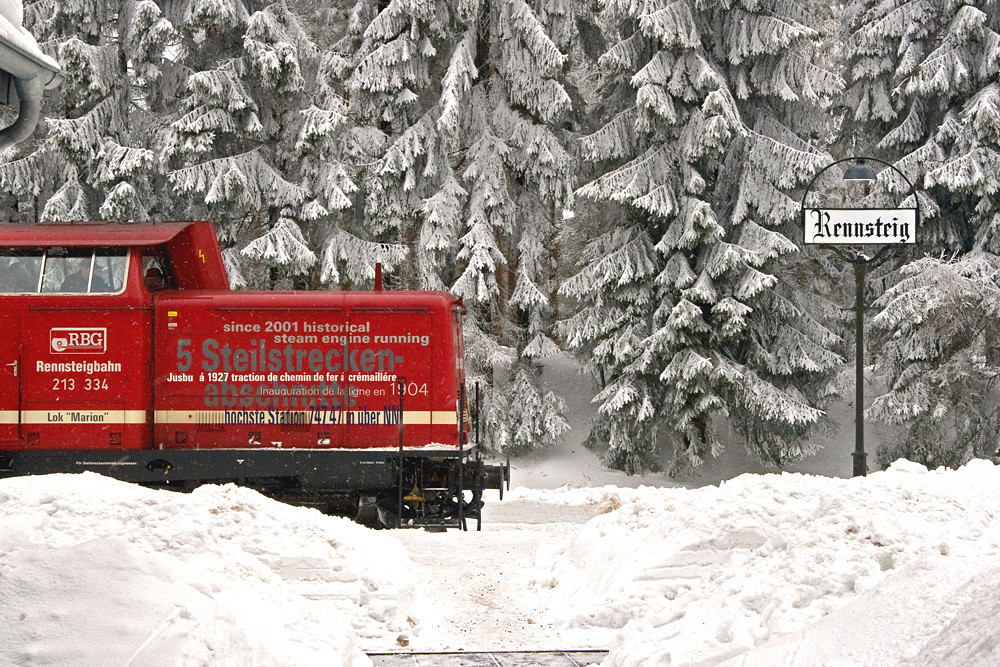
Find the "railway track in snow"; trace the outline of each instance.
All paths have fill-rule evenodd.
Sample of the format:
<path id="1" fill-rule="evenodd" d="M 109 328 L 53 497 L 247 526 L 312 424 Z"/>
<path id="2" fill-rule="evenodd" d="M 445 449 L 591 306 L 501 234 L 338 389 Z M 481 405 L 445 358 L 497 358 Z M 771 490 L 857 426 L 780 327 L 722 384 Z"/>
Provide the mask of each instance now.
<path id="1" fill-rule="evenodd" d="M 583 667 L 600 663 L 609 652 L 605 650 L 565 650 L 525 651 L 506 650 L 502 651 L 481 651 L 403 652 L 375 652 L 367 654 L 376 667 Z"/>

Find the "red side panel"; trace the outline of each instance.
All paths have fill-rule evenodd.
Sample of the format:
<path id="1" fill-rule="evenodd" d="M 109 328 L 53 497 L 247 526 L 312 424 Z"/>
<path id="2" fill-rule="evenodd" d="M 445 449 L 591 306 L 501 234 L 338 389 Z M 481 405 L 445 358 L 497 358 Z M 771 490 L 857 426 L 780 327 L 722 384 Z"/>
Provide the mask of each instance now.
<path id="1" fill-rule="evenodd" d="M 177 288 L 185 290 L 193 289 L 208 290 L 229 290 L 229 284 L 216 234 L 211 224 L 207 222 L 194 222 L 187 226 L 167 243 L 167 251 Z"/>
<path id="2" fill-rule="evenodd" d="M 7 448 L 13 443 L 17 443 L 19 439 L 20 406 L 20 379 L 22 372 L 20 357 L 20 305 L 13 299 L 7 299 L 6 303 L 0 307 L 0 377 L 0 447 Z"/>
<path id="3" fill-rule="evenodd" d="M 177 292 L 159 297 L 156 308 L 155 446 L 191 448 L 279 447 L 284 448 L 396 448 L 399 443 L 399 410 L 402 391 L 405 447 L 458 446 L 456 340 L 453 297 L 442 293 L 359 293 L 327 292 L 291 293 L 204 293 L 197 296 Z"/>
<path id="4" fill-rule="evenodd" d="M 21 326 L 32 335 L 26 336 L 22 354 L 20 425 L 27 449 L 77 448 L 81 449 L 142 448 L 147 447 L 149 330 L 149 311 L 138 309 L 113 309 L 96 304 L 84 311 L 61 308 L 27 310 Z"/>

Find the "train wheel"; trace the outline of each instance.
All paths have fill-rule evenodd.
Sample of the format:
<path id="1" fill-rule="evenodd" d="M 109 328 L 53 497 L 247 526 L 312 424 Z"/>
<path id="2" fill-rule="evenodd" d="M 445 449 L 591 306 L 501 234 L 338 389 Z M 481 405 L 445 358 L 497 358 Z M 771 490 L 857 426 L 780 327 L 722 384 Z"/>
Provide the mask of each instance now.
<path id="1" fill-rule="evenodd" d="M 355 521 L 367 527 L 375 529 L 383 527 L 380 522 L 378 509 L 376 503 L 376 498 L 369 496 L 359 496 L 356 516 Z"/>

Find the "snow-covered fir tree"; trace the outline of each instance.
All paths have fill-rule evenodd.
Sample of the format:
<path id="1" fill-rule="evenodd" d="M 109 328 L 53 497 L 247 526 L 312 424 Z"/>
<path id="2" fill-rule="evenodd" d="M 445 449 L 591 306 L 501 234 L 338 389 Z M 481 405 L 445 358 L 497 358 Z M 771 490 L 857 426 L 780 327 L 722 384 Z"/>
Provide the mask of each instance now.
<path id="1" fill-rule="evenodd" d="M 845 51 L 849 87 L 844 102 L 843 140 L 857 152 L 871 154 L 893 162 L 917 188 L 921 215 L 917 235 L 920 252 L 934 257 L 974 255 L 952 264 L 922 259 L 902 273 L 899 283 L 878 302 L 889 309 L 877 319 L 877 332 L 893 331 L 897 337 L 872 351 L 877 370 L 886 380 L 888 391 L 876 400 L 870 413 L 879 419 L 906 424 L 913 437 L 914 456 L 939 463 L 954 463 L 989 449 L 971 433 L 976 428 L 988 428 L 997 407 L 997 397 L 986 391 L 998 360 L 994 355 L 982 356 L 983 336 L 993 339 L 996 328 L 990 319 L 978 319 L 988 309 L 989 277 L 982 267 L 995 266 L 1000 224 L 1000 7 L 996 1 L 914 0 L 894 3 L 856 2 L 846 8 L 852 34 Z M 980 285 L 962 306 L 955 300 L 962 286 Z M 916 308 L 912 322 L 898 321 L 899 308 Z M 958 367 L 966 367 L 967 382 L 949 383 Z M 949 326 L 941 322 L 950 312 L 957 317 Z M 973 322 L 962 319 L 970 307 Z M 951 336 L 952 324 L 964 335 Z"/>
<path id="2" fill-rule="evenodd" d="M 998 208 L 992 196 L 998 186 L 996 146 L 1000 121 L 1000 90 L 997 78 L 1000 67 L 1000 5 L 994 0 L 967 2 L 956 0 L 910 0 L 891 3 L 859 0 L 848 5 L 843 19 L 851 32 L 843 53 L 848 87 L 842 101 L 844 115 L 841 142 L 856 154 L 868 154 L 892 162 L 916 187 L 920 197 L 921 221 L 918 241 L 925 252 L 969 251 L 983 228 L 994 225 Z M 898 183 L 897 194 L 905 194 L 905 184 Z"/>
<path id="3" fill-rule="evenodd" d="M 961 466 L 973 458 L 994 458 L 1000 446 L 1000 327 L 1000 259 L 993 253 L 976 251 L 951 262 L 927 257 L 904 267 L 902 279 L 880 298 L 881 311 L 872 320 L 872 332 L 881 367 L 888 373 L 889 390 L 876 399 L 866 413 L 873 418 L 907 427 L 905 435 L 883 445 L 877 455 L 884 466 L 901 457 L 931 466 Z"/>
<path id="4" fill-rule="evenodd" d="M 557 350 L 548 333 L 552 310 L 553 240 L 570 196 L 573 164 L 553 126 L 569 109 L 569 97 L 559 80 L 566 57 L 549 34 L 556 31 L 568 38 L 565 10 L 556 3 L 541 3 L 539 11 L 520 0 L 501 2 L 393 2 L 386 4 L 361 0 L 352 13 L 352 37 L 341 46 L 349 67 L 350 110 L 357 124 L 350 134 L 356 150 L 372 159 L 361 175 L 366 221 L 378 240 L 405 245 L 412 251 L 395 281 L 408 286 L 449 290 L 463 298 L 469 313 L 465 326 L 471 383 L 482 383 L 487 444 L 498 450 L 521 451 L 557 440 L 566 429 L 560 400 L 541 386 L 537 360 Z"/>
<path id="5" fill-rule="evenodd" d="M 452 288 L 474 306 L 476 334 L 481 336 L 486 376 L 497 390 L 491 394 L 486 420 L 498 448 L 516 452 L 557 441 L 568 428 L 562 416 L 562 401 L 541 385 L 538 361 L 557 351 L 549 335 L 553 309 L 555 240 L 564 211 L 571 206 L 575 164 L 563 146 L 566 138 L 556 131 L 558 121 L 568 118 L 572 107 L 563 76 L 573 35 L 565 23 L 573 20 L 567 3 L 551 0 L 530 6 L 521 0 L 483 3 L 479 8 L 478 44 L 480 79 L 471 92 L 468 122 L 469 143 L 461 168 L 469 196 L 466 221 L 458 255 L 464 269 Z M 502 385 L 488 371 L 499 351 L 496 343 L 509 347 L 512 358 Z M 501 262 L 493 265 L 488 258 L 500 248 Z"/>
<path id="6" fill-rule="evenodd" d="M 829 376 L 842 360 L 830 350 L 837 337 L 811 314 L 808 303 L 781 264 L 797 248 L 791 240 L 799 206 L 789 193 L 831 160 L 809 140 L 828 130 L 822 105 L 841 88 L 841 79 L 814 61 L 819 19 L 804 5 L 782 2 L 615 2 L 602 2 L 600 19 L 610 46 L 599 60 L 607 78 L 602 104 L 594 110 L 606 123 L 583 141 L 586 156 L 600 167 L 601 175 L 579 189 L 579 195 L 604 203 L 598 229 L 579 259 L 580 270 L 560 288 L 581 306 L 561 327 L 568 345 L 578 350 L 603 387 L 591 440 L 608 444 L 606 463 L 633 473 L 658 465 L 657 434 L 668 432 L 674 445 L 673 469 L 678 473 L 718 451 L 712 417 L 726 415 L 753 451 L 766 461 L 779 465 L 809 452 L 804 436 L 822 415 L 821 400 Z"/>
<path id="7" fill-rule="evenodd" d="M 343 86 L 323 66 L 329 39 L 320 48 L 290 2 L 262 3 L 237 0 L 166 2 L 132 0 L 112 2 L 28 3 L 25 16 L 44 45 L 57 50 L 68 81 L 46 101 L 51 110 L 48 130 L 30 154 L 2 166 L 0 177 L 10 190 L 40 201 L 26 204 L 44 219 L 100 219 L 123 220 L 207 218 L 216 221 L 233 285 L 308 287 L 340 282 L 338 275 L 321 275 L 318 254 L 352 218 L 350 195 L 357 189 L 341 162 L 343 149 L 338 139 L 344 125 Z M 305 1 L 302 11 L 324 13 Z"/>
<path id="8" fill-rule="evenodd" d="M 171 201 L 162 195 L 164 182 L 152 149 L 159 126 L 157 112 L 147 103 L 158 82 L 165 49 L 173 38 L 173 30 L 153 1 L 102 0 L 94 2 L 26 2 L 24 8 L 25 23 L 45 50 L 59 59 L 66 78 L 56 93 L 44 96 L 44 115 L 48 120 L 32 140 L 11 150 L 0 168 L 0 184 L 17 198 L 18 211 L 7 218 L 14 220 L 144 220 L 171 217 Z"/>
<path id="9" fill-rule="evenodd" d="M 338 128 L 336 100 L 317 91 L 318 49 L 288 2 L 262 3 L 239 0 L 191 0 L 167 3 L 165 15 L 178 35 L 169 74 L 181 106 L 172 116 L 164 136 L 162 152 L 172 187 L 188 201 L 188 217 L 207 217 L 215 221 L 225 250 L 225 260 L 236 285 L 243 281 L 255 286 L 309 285 L 310 270 L 317 265 L 317 243 L 332 231 L 323 222 L 338 210 L 316 180 L 315 153 L 322 150 L 321 142 Z M 301 159 L 303 152 L 314 160 Z"/>

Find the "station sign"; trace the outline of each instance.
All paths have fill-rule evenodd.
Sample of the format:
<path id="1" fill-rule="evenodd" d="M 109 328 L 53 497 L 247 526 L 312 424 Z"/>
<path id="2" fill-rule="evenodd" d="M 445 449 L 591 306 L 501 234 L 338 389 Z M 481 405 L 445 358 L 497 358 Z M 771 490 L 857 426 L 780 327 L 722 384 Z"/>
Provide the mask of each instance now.
<path id="1" fill-rule="evenodd" d="M 835 245 L 850 245 L 869 244 L 873 245 L 894 244 L 914 244 L 918 211 L 914 208 L 882 209 L 847 209 L 812 208 L 804 210 L 804 244 Z"/>

